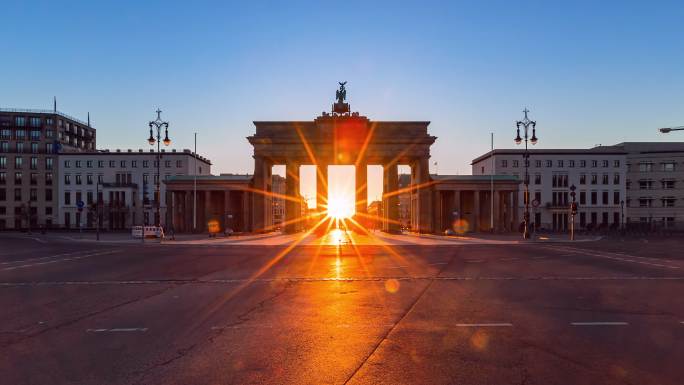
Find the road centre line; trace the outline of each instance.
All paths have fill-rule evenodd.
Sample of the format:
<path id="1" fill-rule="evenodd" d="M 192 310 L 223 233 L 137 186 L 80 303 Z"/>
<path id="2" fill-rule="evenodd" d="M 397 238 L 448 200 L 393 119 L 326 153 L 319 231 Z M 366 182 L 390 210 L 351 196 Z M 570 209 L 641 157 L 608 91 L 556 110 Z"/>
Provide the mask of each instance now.
<path id="1" fill-rule="evenodd" d="M 101 329 L 86 329 L 86 332 L 91 333 L 102 333 L 115 332 L 113 333 L 122 332 L 145 332 L 149 329 L 147 328 L 113 328 L 109 329 L 103 328 L 99 328 Z"/>
<path id="2" fill-rule="evenodd" d="M 629 323 L 620 321 L 610 321 L 606 322 L 571 322 L 570 324 L 573 326 L 624 326 L 629 325 Z"/>
<path id="3" fill-rule="evenodd" d="M 511 323 L 459 323 L 454 325 L 456 327 L 511 327 L 514 325 Z"/>
<path id="4" fill-rule="evenodd" d="M 678 269 L 681 267 L 677 266 L 664 264 L 659 260 L 655 260 L 662 263 L 652 263 L 653 260 L 645 257 L 639 257 L 621 253 L 619 254 L 607 252 L 603 252 L 591 250 L 579 249 L 557 246 L 542 246 L 547 249 L 557 251 L 563 251 L 575 254 L 576 255 L 591 256 L 626 262 L 672 269 Z M 674 261 L 664 260 L 667 262 L 672 262 Z M 644 259 L 650 261 L 648 262 L 642 260 Z M 636 259 L 643 259 L 641 260 L 634 260 Z"/>
<path id="5" fill-rule="evenodd" d="M 118 252 L 120 250 L 109 250 L 101 252 L 88 254 L 65 258 L 49 260 L 48 261 L 32 263 L 28 264 L 8 267 L 1 270 L 0 271 L 8 271 L 25 268 L 55 263 L 67 261 L 73 261 L 95 256 L 111 254 Z"/>
<path id="6" fill-rule="evenodd" d="M 0 262 L 0 265 L 10 265 L 27 262 L 44 260 L 48 259 L 55 258 L 72 255 L 81 253 L 85 253 L 94 252 L 98 250 L 93 248 L 93 250 L 69 252 L 70 253 L 64 253 L 48 256 L 43 257 L 31 258 L 19 260 L 8 261 L 4 262 Z"/>

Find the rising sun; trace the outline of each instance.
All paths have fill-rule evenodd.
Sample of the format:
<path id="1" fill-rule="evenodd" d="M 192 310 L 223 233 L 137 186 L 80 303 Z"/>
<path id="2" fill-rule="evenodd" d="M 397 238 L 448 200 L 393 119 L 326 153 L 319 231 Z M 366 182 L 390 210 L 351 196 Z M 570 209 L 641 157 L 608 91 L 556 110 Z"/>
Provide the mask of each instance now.
<path id="1" fill-rule="evenodd" d="M 332 218 L 338 219 L 342 219 L 352 217 L 355 211 L 353 199 L 350 199 L 346 197 L 338 196 L 330 196 L 327 207 L 327 215 Z"/>

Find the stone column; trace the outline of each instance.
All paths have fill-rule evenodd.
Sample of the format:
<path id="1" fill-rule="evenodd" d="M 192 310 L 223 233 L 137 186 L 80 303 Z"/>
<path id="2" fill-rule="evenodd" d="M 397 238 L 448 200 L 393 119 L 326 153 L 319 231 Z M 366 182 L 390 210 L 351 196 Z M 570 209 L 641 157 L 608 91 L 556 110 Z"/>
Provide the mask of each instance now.
<path id="1" fill-rule="evenodd" d="M 418 231 L 422 233 L 428 233 L 432 232 L 432 215 L 431 192 L 434 187 L 429 185 L 430 180 L 429 171 L 429 157 L 423 157 L 415 161 L 413 165 L 416 169 L 416 183 L 420 186 L 417 192 L 417 209 Z"/>
<path id="2" fill-rule="evenodd" d="M 361 162 L 356 168 L 355 173 L 356 178 L 356 182 L 355 186 L 356 192 L 355 200 L 356 204 L 356 212 L 361 213 L 367 213 L 368 202 L 367 193 L 367 165 L 365 162 Z"/>
<path id="3" fill-rule="evenodd" d="M 496 232 L 500 231 L 501 225 L 500 216 L 499 218 L 500 212 L 500 200 L 499 191 L 495 190 L 494 190 L 492 198 L 493 200 L 493 206 L 494 212 L 490 216 L 494 219 L 494 223 L 493 227 Z"/>
<path id="4" fill-rule="evenodd" d="M 518 231 L 520 222 L 519 217 L 519 190 L 516 189 L 512 194 L 512 207 L 513 227 L 513 231 L 516 232 Z"/>
<path id="5" fill-rule="evenodd" d="M 383 173 L 384 189 L 383 193 L 384 223 L 383 230 L 389 232 L 400 232 L 399 216 L 398 197 L 396 193 L 398 189 L 398 168 L 397 164 L 385 164 Z"/>
<path id="6" fill-rule="evenodd" d="M 286 197 L 284 201 L 285 205 L 285 223 L 284 230 L 288 233 L 296 233 L 300 227 L 299 221 L 301 214 L 301 209 L 299 199 L 300 195 L 299 190 L 299 164 L 293 161 L 288 161 L 286 165 Z"/>
<path id="7" fill-rule="evenodd" d="M 451 214 L 446 212 L 449 206 L 443 202 L 442 195 L 442 191 L 438 190 L 435 188 L 433 192 L 433 228 L 434 232 L 442 234 L 447 226 L 445 222 L 445 218 L 448 213 L 449 217 Z"/>
<path id="8" fill-rule="evenodd" d="M 452 220 L 459 220 L 462 218 L 461 201 L 461 191 L 459 190 L 454 190 L 454 195 L 453 208 L 452 213 L 450 213 Z M 453 215 L 453 211 L 457 211 L 458 214 L 455 218 Z"/>
<path id="9" fill-rule="evenodd" d="M 326 209 L 328 193 L 328 164 L 322 165 L 317 165 L 317 170 L 316 189 L 317 193 L 316 200 L 316 204 L 318 212 L 324 212 Z"/>
<path id="10" fill-rule="evenodd" d="M 224 200 L 223 209 L 224 207 L 222 218 L 223 228 L 224 230 L 230 226 L 232 226 L 231 221 L 228 216 L 230 213 L 235 219 L 236 213 L 232 212 L 231 201 L 231 190 L 224 190 Z"/>
<path id="11" fill-rule="evenodd" d="M 270 194 L 271 178 L 271 173 L 272 163 L 263 157 L 255 156 L 255 165 L 253 181 L 253 186 L 254 191 L 251 192 L 252 198 L 252 224 L 251 229 L 255 232 L 263 232 L 272 227 L 271 217 L 272 208 L 270 204 L 270 197 L 267 195 Z"/>
<path id="12" fill-rule="evenodd" d="M 204 193 L 204 212 L 202 224 L 201 228 L 204 229 L 208 230 L 208 223 L 212 216 L 211 193 L 211 191 L 207 190 Z"/>
<path id="13" fill-rule="evenodd" d="M 480 194 L 479 190 L 474 190 L 473 193 L 473 227 L 472 227 L 475 232 L 480 231 L 480 214 L 481 216 L 480 207 Z"/>

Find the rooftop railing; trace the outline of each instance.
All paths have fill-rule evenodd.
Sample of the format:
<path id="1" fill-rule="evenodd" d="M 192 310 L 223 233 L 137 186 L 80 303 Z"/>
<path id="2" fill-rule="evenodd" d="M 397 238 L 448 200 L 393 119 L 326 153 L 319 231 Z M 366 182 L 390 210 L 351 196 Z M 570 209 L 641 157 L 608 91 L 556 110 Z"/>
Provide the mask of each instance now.
<path id="1" fill-rule="evenodd" d="M 31 113 L 50 114 L 54 114 L 69 119 L 78 123 L 85 126 L 89 127 L 88 123 L 67 114 L 58 111 L 46 109 L 27 109 L 5 108 L 0 108 L 0 112 L 19 113 Z"/>

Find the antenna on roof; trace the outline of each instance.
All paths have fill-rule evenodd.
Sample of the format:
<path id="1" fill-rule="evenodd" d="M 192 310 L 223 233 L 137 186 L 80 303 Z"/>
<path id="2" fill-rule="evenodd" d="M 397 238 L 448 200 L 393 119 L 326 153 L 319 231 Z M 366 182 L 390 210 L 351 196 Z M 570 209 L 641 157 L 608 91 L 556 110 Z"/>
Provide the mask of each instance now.
<path id="1" fill-rule="evenodd" d="M 53 96 L 53 111 L 56 112 L 57 112 L 57 107 L 56 96 Z"/>
<path id="2" fill-rule="evenodd" d="M 90 116 L 88 111 L 87 116 L 87 124 L 90 129 Z"/>

